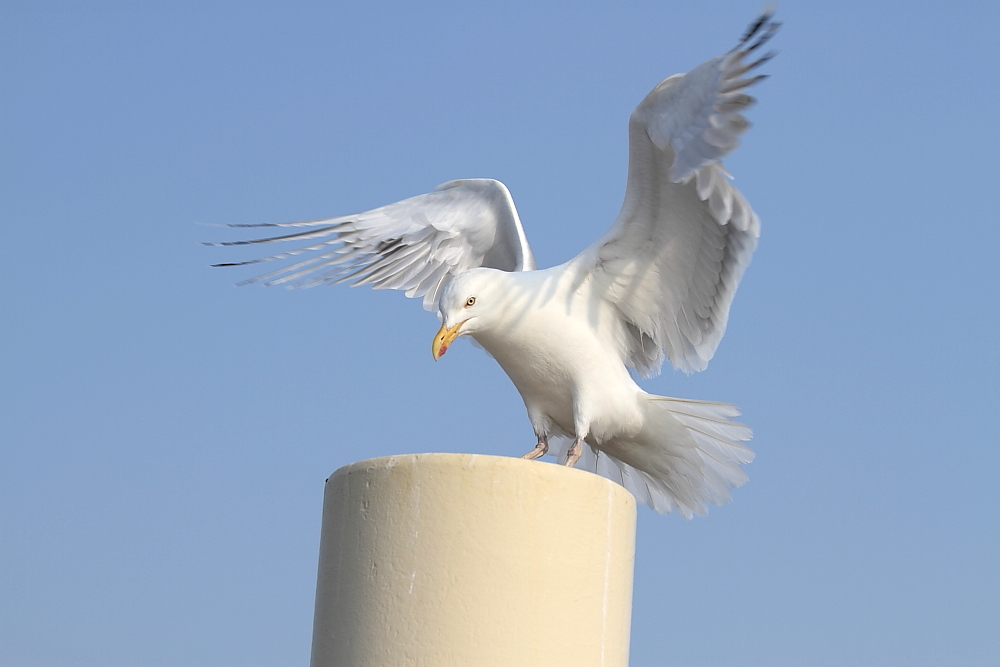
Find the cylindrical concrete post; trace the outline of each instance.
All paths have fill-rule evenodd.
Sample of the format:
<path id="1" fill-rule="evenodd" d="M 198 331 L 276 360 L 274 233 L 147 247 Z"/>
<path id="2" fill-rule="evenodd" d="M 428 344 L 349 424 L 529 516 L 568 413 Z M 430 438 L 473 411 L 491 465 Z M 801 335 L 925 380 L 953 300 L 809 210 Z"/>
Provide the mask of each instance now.
<path id="1" fill-rule="evenodd" d="M 325 493 L 311 667 L 456 667 L 587 666 L 626 667 L 628 660 L 636 507 L 633 497 L 620 486 L 591 473 L 540 462 L 501 457 L 458 454 L 420 454 L 373 459 L 344 466 L 328 479 Z"/>

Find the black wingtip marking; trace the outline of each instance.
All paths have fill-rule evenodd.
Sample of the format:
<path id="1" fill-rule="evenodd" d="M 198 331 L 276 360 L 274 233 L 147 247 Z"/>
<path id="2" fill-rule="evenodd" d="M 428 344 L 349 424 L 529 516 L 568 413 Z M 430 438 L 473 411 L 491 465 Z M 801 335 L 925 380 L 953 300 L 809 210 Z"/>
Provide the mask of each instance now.
<path id="1" fill-rule="evenodd" d="M 746 43 L 756 35 L 761 28 L 771 20 L 774 15 L 774 10 L 770 9 L 765 9 L 765 11 L 749 26 L 740 40 L 739 45 L 741 46 Z"/>
<path id="2" fill-rule="evenodd" d="M 749 53 L 756 50 L 768 42 L 777 32 L 781 26 L 781 22 L 773 22 L 768 25 L 766 29 L 757 39 L 753 44 L 746 49 L 746 52 Z"/>
<path id="3" fill-rule="evenodd" d="M 782 25 L 781 22 L 772 20 L 775 13 L 774 10 L 769 8 L 749 26 L 733 50 L 734 51 L 744 48 L 744 53 L 749 53 L 759 48 L 770 40 Z M 753 43 L 746 47 L 752 40 Z"/>
<path id="4" fill-rule="evenodd" d="M 209 266 L 213 268 L 218 267 L 223 267 L 242 266 L 259 263 L 264 260 L 258 259 L 254 259 L 256 260 L 251 260 L 239 262 L 228 262 L 222 263 L 212 264 Z"/>
<path id="5" fill-rule="evenodd" d="M 749 67 L 751 69 L 758 67 L 766 63 L 772 59 L 777 55 L 777 51 L 771 50 L 766 53 L 755 61 L 750 64 Z"/>
<path id="6" fill-rule="evenodd" d="M 251 245 L 284 241 L 325 236 L 332 232 L 340 234 L 336 230 L 339 225 L 331 225 L 326 227 L 280 236 L 256 239 L 221 242 L 203 242 L 204 245 L 213 246 L 220 246 L 224 247 L 235 246 Z M 234 225 L 232 226 L 255 227 L 259 225 Z"/>
<path id="7" fill-rule="evenodd" d="M 393 238 L 380 241 L 375 248 L 374 252 L 386 258 L 401 250 L 405 247 L 401 238 Z"/>

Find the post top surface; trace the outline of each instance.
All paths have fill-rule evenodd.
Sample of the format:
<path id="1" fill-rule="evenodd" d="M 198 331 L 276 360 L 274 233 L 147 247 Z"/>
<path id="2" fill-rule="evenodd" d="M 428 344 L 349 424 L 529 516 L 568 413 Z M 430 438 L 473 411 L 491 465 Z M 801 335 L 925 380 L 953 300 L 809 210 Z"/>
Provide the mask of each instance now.
<path id="1" fill-rule="evenodd" d="M 635 500 L 631 493 L 619 484 L 593 473 L 557 464 L 511 457 L 464 453 L 418 453 L 378 457 L 359 461 L 343 466 L 335 471 L 327 480 L 328 484 L 336 478 L 346 475 L 369 472 L 390 470 L 394 468 L 432 470 L 491 470 L 498 474 L 526 476 L 534 479 L 549 478 L 562 484 L 570 483 L 603 487 L 609 493 L 622 496 L 619 500 L 634 505 Z"/>

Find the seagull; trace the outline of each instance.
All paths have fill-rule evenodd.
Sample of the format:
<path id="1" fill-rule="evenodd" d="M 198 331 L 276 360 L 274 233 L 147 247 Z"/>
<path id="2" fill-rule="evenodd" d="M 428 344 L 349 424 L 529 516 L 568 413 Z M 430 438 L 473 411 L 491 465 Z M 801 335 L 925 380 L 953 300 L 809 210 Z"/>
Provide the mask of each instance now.
<path id="1" fill-rule="evenodd" d="M 623 207 L 608 232 L 574 258 L 556 267 L 538 270 L 508 188 L 496 179 L 451 180 L 426 193 L 358 214 L 304 222 L 229 225 L 256 228 L 280 227 L 296 231 L 266 238 L 207 244 L 229 246 L 293 242 L 306 243 L 289 251 L 254 260 L 213 265 L 238 266 L 304 255 L 276 270 L 241 282 L 304 287 L 342 282 L 403 291 L 440 315 L 441 327 L 432 340 L 432 356 L 437 361 L 458 337 L 469 336 L 499 363 L 522 397 L 537 443 L 523 458 L 554 454 L 567 466 L 577 465 L 615 480 L 661 514 L 676 510 L 687 518 L 730 500 L 730 491 L 748 480 L 742 467 L 753 459 L 750 428 L 731 419 L 741 414 L 732 404 L 654 396 L 640 388 L 633 377 L 657 375 L 665 358 L 685 374 L 705 369 L 724 334 L 734 293 L 758 241 L 760 221 L 719 160 L 733 150 L 750 124 L 741 113 L 755 101 L 746 91 L 766 76 L 753 72 L 774 55 L 756 53 L 780 26 L 768 10 L 752 23 L 734 48 L 684 73 L 664 78 L 635 108 L 628 123 L 629 153 L 627 186 Z"/>

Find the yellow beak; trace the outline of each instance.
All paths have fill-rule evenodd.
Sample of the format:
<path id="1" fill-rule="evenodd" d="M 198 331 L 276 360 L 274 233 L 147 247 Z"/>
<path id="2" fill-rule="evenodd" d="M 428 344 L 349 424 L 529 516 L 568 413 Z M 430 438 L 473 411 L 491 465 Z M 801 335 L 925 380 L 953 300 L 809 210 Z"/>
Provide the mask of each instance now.
<path id="1" fill-rule="evenodd" d="M 461 327 L 467 320 L 463 320 L 449 329 L 443 324 L 432 341 L 432 355 L 435 361 L 444 355 L 450 345 L 459 335 L 459 331 Z"/>

